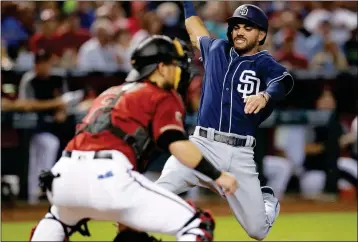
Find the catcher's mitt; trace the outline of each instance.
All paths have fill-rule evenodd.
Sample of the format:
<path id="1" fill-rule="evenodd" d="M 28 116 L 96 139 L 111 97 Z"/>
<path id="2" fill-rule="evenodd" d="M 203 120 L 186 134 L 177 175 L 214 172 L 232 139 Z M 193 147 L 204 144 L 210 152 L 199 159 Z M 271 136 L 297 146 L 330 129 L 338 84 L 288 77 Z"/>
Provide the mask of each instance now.
<path id="1" fill-rule="evenodd" d="M 159 242 L 163 240 L 157 240 L 154 236 L 150 236 L 148 233 L 144 232 L 139 232 L 129 229 L 125 229 L 117 234 L 113 241 L 114 242 L 132 242 L 136 241 L 145 242 Z"/>

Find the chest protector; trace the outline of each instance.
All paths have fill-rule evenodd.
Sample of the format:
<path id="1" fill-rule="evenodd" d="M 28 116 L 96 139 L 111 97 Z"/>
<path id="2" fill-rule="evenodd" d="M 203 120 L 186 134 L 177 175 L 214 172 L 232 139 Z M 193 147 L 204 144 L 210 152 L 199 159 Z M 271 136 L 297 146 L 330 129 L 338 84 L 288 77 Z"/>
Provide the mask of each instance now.
<path id="1" fill-rule="evenodd" d="M 135 153 L 137 161 L 141 161 L 148 152 L 154 144 L 149 131 L 150 127 L 147 128 L 142 126 L 138 127 L 134 133 L 127 133 L 123 131 L 120 127 L 113 125 L 111 116 L 113 108 L 120 98 L 126 91 L 132 89 L 137 85 L 133 85 L 130 89 L 123 90 L 116 95 L 109 104 L 98 109 L 97 109 L 93 115 L 95 117 L 90 123 L 83 126 L 83 127 L 76 131 L 76 135 L 77 135 L 85 131 L 93 134 L 97 134 L 106 130 L 110 132 L 124 141 L 130 146 L 132 147 Z"/>

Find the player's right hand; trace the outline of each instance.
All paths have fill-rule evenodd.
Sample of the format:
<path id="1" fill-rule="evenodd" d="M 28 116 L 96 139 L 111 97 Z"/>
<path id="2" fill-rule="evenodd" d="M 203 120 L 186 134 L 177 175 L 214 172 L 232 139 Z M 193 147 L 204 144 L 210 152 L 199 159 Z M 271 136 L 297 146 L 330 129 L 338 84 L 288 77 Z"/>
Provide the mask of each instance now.
<path id="1" fill-rule="evenodd" d="M 217 179 L 215 181 L 216 184 L 221 187 L 226 195 L 231 195 L 236 191 L 238 187 L 238 183 L 235 177 L 231 174 L 227 172 L 222 172 L 221 176 Z"/>

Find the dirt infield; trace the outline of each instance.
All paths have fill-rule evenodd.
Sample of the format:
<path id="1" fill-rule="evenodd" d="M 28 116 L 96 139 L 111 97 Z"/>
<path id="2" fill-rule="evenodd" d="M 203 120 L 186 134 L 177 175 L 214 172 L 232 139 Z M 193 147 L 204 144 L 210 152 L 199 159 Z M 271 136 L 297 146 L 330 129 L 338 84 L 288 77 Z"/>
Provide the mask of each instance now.
<path id="1" fill-rule="evenodd" d="M 345 201 L 317 202 L 304 200 L 297 198 L 291 198 L 281 202 L 281 212 L 284 213 L 315 212 L 346 212 L 348 211 L 357 212 L 357 200 Z M 26 204 L 20 203 L 12 208 L 6 208 L 2 205 L 2 221 L 5 222 L 28 221 L 32 221 L 40 219 L 47 211 L 48 207 L 47 203 L 35 206 L 30 206 Z M 225 200 L 211 197 L 209 198 L 204 198 L 200 201 L 196 201 L 199 206 L 203 208 L 207 208 L 211 210 L 215 215 L 227 215 L 231 214 L 230 210 Z"/>

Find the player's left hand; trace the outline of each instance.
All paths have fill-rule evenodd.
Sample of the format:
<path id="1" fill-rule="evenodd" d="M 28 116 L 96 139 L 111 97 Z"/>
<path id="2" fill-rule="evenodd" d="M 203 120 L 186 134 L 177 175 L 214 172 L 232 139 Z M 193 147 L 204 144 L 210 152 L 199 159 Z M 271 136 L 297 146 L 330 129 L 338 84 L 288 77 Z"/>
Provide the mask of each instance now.
<path id="1" fill-rule="evenodd" d="M 261 93 L 254 95 L 247 96 L 249 97 L 244 98 L 244 103 L 246 103 L 244 110 L 245 114 L 252 114 L 252 113 L 256 114 L 262 109 L 265 107 L 268 101 L 268 97 Z"/>

